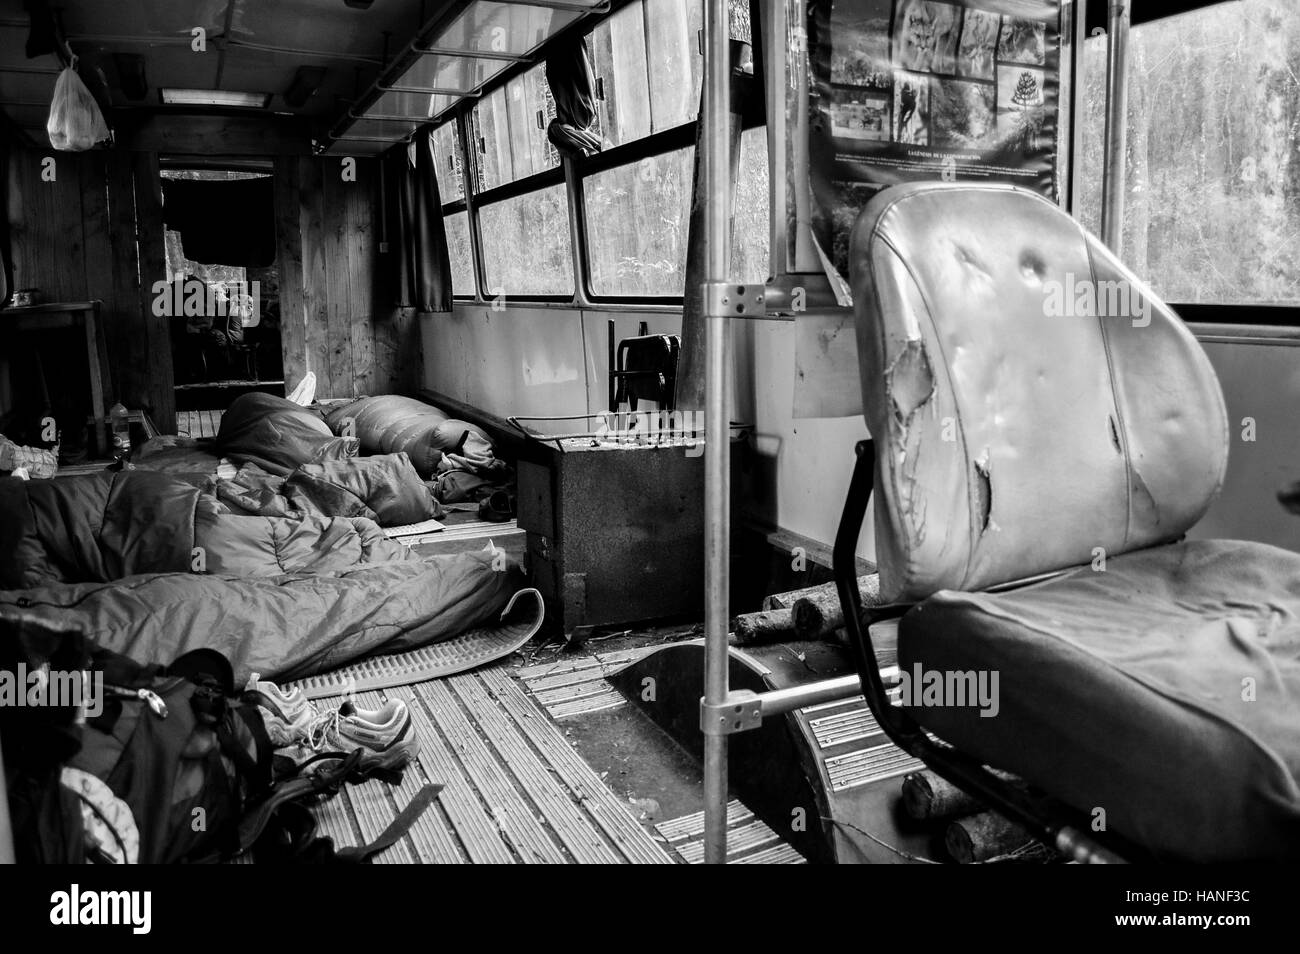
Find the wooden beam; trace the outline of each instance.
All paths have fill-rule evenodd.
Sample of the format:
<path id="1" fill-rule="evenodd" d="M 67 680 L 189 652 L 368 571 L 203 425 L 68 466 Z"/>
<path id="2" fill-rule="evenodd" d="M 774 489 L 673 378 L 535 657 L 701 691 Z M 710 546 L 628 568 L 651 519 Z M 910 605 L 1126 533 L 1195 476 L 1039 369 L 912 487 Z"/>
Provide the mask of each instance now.
<path id="1" fill-rule="evenodd" d="M 166 271 L 161 186 L 157 153 L 135 153 L 132 163 L 136 210 L 136 245 L 139 256 L 140 291 L 138 326 L 141 332 L 135 344 L 145 351 L 148 380 L 148 397 L 145 408 L 163 433 L 175 433 L 174 375 L 168 318 L 153 315 L 153 283 L 167 278 Z"/>
<path id="2" fill-rule="evenodd" d="M 288 117 L 173 114 L 157 113 L 139 117 L 128 115 L 119 110 L 117 114 L 119 121 L 118 139 L 124 148 L 133 151 L 177 155 L 280 156 L 292 155 L 311 156 L 310 127 L 305 120 Z"/>
<path id="3" fill-rule="evenodd" d="M 280 302 L 282 365 L 286 389 L 296 386 L 306 372 L 306 314 L 303 257 L 303 239 L 300 228 L 300 158 L 283 156 L 275 159 L 273 188 L 277 237 L 277 257 L 280 267 Z"/>

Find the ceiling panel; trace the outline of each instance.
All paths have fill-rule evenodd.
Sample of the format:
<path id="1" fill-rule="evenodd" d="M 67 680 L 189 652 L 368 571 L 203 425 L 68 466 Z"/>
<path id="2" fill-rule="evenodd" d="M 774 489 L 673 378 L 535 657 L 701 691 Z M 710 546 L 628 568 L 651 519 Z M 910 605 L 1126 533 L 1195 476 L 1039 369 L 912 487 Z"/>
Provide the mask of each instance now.
<path id="1" fill-rule="evenodd" d="M 455 97 L 437 94 L 389 91 L 384 93 L 370 106 L 364 111 L 366 115 L 377 116 L 406 116 L 427 121 L 455 103 Z"/>
<path id="2" fill-rule="evenodd" d="M 392 148 L 392 143 L 349 140 L 344 139 L 333 142 L 325 151 L 325 155 L 332 156 L 376 156 Z"/>
<path id="3" fill-rule="evenodd" d="M 419 57 L 404 74 L 392 83 L 392 87 L 446 90 L 468 92 L 476 90 L 513 64 L 508 60 L 472 58 L 434 54 L 426 54 Z"/>
<path id="4" fill-rule="evenodd" d="M 376 0 L 368 10 L 350 8 L 340 0 L 237 0 L 230 32 L 233 37 L 252 42 L 382 58 L 385 30 L 390 34 L 390 52 L 394 52 L 421 28 L 421 9 L 432 15 L 437 5 L 416 0 Z"/>
<path id="5" fill-rule="evenodd" d="M 373 137 L 394 140 L 405 138 L 411 134 L 421 123 L 417 121 L 357 119 L 347 130 L 349 136 L 364 138 Z"/>
<path id="6" fill-rule="evenodd" d="M 550 36 L 576 20 L 581 14 L 575 11 L 555 10 L 518 3 L 503 3 L 492 0 L 481 0 L 474 3 L 445 29 L 435 36 L 430 46 L 475 52 L 521 55 L 533 51 Z"/>

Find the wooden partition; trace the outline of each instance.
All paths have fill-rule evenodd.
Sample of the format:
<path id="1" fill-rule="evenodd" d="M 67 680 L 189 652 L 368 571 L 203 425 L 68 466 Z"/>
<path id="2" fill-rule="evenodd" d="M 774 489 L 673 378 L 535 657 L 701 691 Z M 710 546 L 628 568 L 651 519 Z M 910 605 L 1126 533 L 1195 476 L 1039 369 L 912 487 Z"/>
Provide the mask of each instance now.
<path id="1" fill-rule="evenodd" d="M 108 399 L 146 410 L 161 429 L 170 430 L 174 422 L 171 355 L 166 319 L 153 315 L 151 282 L 165 276 L 162 216 L 155 154 L 119 152 L 59 153 L 20 148 L 13 151 L 9 169 L 7 213 L 14 259 L 14 288 L 39 288 L 46 301 L 102 300 L 101 319 L 109 364 Z"/>
<path id="2" fill-rule="evenodd" d="M 74 154 L 15 147 L 9 168 L 7 216 L 12 232 L 16 288 L 39 288 L 47 301 L 100 300 L 109 369 L 107 400 L 146 410 L 161 430 L 172 432 L 176 418 L 168 318 L 153 315 L 153 283 L 165 278 L 162 205 L 157 152 L 123 149 Z M 395 237 L 397 222 L 385 222 L 380 212 L 381 185 L 378 160 L 360 157 L 346 167 L 341 159 L 279 154 L 274 158 L 277 255 L 280 262 L 283 360 L 287 387 L 294 386 L 309 369 L 317 374 L 317 395 L 330 397 L 417 390 L 423 378 L 420 332 L 415 310 L 392 307 L 391 283 L 381 280 L 388 256 L 380 243 Z"/>
<path id="3" fill-rule="evenodd" d="M 391 253 L 380 248 L 395 248 L 398 223 L 385 220 L 380 211 L 381 192 L 379 160 L 283 156 L 276 160 L 275 198 L 281 282 L 282 333 L 286 387 L 292 387 L 309 370 L 317 375 L 317 395 L 334 397 L 413 391 L 422 384 L 422 353 L 419 327 L 414 309 L 393 307 L 393 285 L 387 278 Z"/>

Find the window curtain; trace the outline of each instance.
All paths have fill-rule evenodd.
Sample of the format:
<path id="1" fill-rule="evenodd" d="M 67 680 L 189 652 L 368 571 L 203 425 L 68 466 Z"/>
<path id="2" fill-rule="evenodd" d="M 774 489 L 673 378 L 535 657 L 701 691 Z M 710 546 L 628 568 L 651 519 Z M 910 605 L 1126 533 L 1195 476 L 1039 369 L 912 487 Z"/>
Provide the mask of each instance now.
<path id="1" fill-rule="evenodd" d="M 585 156 L 601 151 L 601 141 L 591 130 L 597 116 L 594 74 L 584 37 L 575 41 L 563 44 L 548 57 L 545 66 L 546 78 L 556 105 L 556 118 L 551 121 L 547 130 L 548 139 L 564 154 L 571 156 Z"/>
<path id="2" fill-rule="evenodd" d="M 400 307 L 413 307 L 422 312 L 449 312 L 452 308 L 451 267 L 431 138 L 427 133 L 416 136 L 410 146 L 393 150 L 385 161 L 390 221 L 396 221 L 399 231 L 393 245 L 396 252 L 393 264 L 394 304 Z"/>

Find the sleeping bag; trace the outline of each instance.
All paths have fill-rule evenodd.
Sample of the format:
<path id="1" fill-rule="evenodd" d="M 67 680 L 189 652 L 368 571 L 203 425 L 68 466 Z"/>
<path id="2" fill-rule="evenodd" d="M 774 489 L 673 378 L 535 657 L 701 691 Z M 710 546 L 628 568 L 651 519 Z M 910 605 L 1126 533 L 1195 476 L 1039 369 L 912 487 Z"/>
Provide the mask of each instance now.
<path id="1" fill-rule="evenodd" d="M 237 397 L 222 416 L 214 448 L 218 456 L 227 457 L 238 463 L 253 463 L 270 473 L 285 477 L 302 464 L 356 457 L 358 441 L 350 437 L 336 437 L 320 415 L 283 398 L 259 392 L 252 392 Z"/>
<path id="2" fill-rule="evenodd" d="M 440 470 L 445 455 L 453 455 L 466 463 L 464 469 L 504 467 L 503 463 L 496 460 L 491 442 L 481 430 L 469 423 L 453 419 L 437 408 L 416 399 L 395 395 L 381 395 L 362 398 L 330 409 L 325 418 L 334 433 L 344 433 L 350 428 L 360 442 L 361 451 L 368 454 L 406 453 L 421 476 L 428 478 Z"/>
<path id="3" fill-rule="evenodd" d="M 232 660 L 241 683 L 254 671 L 279 679 L 302 677 L 379 652 L 404 650 L 448 639 L 497 618 L 524 582 L 522 574 L 499 550 L 422 558 L 383 533 L 371 519 L 313 515 L 298 518 L 243 516 L 217 512 L 216 502 L 185 482 L 152 471 L 105 471 L 96 474 L 32 481 L 0 477 L 0 618 L 51 621 L 83 632 L 99 645 L 142 662 L 167 662 L 193 648 L 214 648 Z"/>

